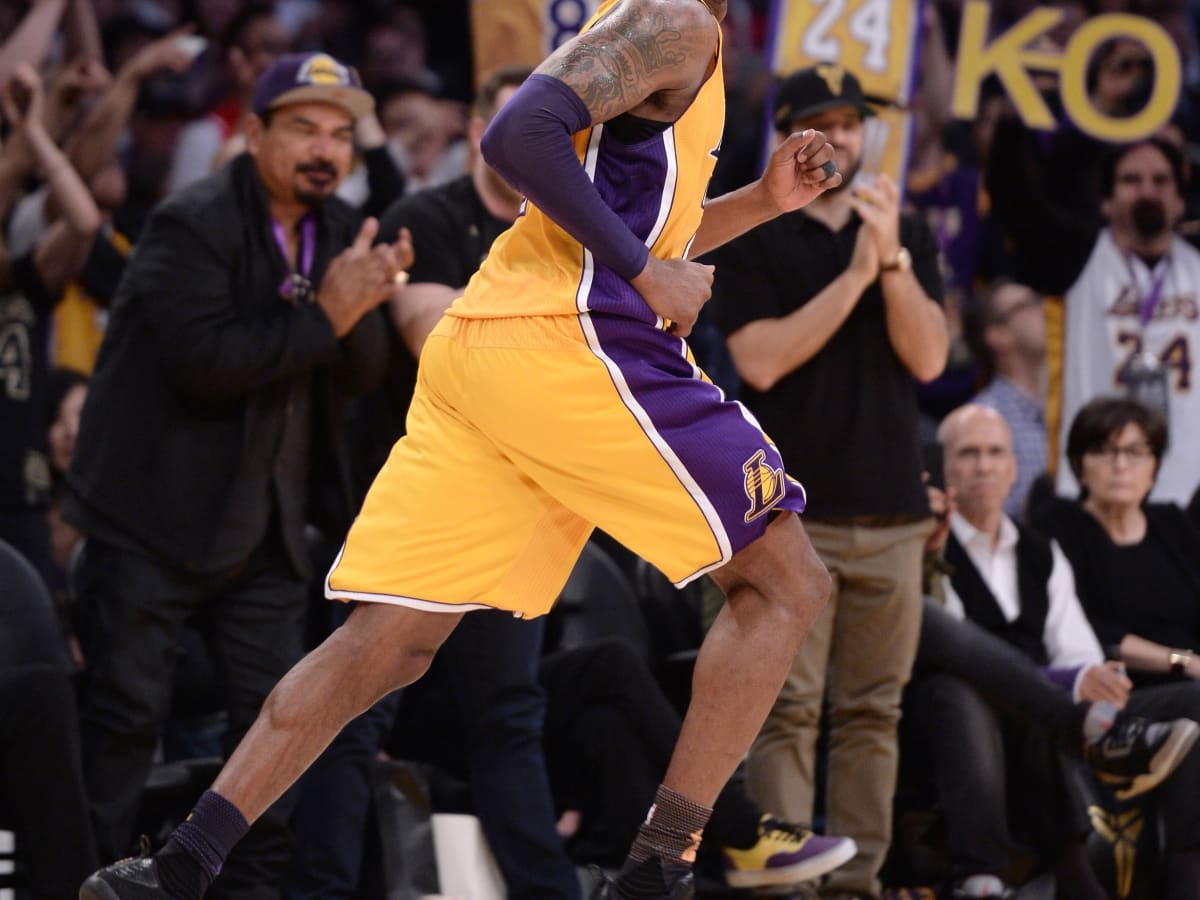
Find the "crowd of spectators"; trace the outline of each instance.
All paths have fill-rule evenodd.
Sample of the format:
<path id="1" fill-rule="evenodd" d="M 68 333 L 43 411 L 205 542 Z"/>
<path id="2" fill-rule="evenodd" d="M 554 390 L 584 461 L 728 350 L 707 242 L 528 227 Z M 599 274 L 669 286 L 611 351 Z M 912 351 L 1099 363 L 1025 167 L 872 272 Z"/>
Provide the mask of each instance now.
<path id="1" fill-rule="evenodd" d="M 1153 136 L 1117 145 L 1084 132 L 1063 113 L 1055 73 L 1038 72 L 1036 84 L 1060 118 L 1053 132 L 1028 128 L 999 80 L 984 81 L 974 121 L 952 119 L 949 98 L 963 9 L 957 0 L 924 2 L 909 167 L 901 179 L 859 177 L 864 124 L 879 106 L 840 65 L 824 64 L 776 81 L 767 68 L 767 0 L 730 0 L 725 43 L 728 124 L 711 191 L 717 195 L 755 178 L 768 143 L 804 126 L 825 131 L 850 185 L 715 252 L 714 295 L 690 339 L 702 368 L 760 419 L 810 496 L 805 524 L 834 582 L 833 598 L 806 643 L 701 856 L 713 881 L 755 885 L 760 841 L 781 847 L 814 824 L 852 858 L 811 890 L 829 898 L 875 900 L 921 883 L 949 898 L 993 896 L 1050 871 L 1065 898 L 1115 896 L 1118 882 L 1170 900 L 1200 897 L 1200 851 L 1186 720 L 1200 715 L 1200 388 L 1200 181 L 1191 178 L 1200 148 L 1200 17 L 1181 0 L 995 0 L 993 34 L 1044 4 L 1064 14 L 1040 49 L 1060 50 L 1089 15 L 1124 11 L 1156 20 L 1178 48 L 1185 78 L 1174 116 Z M 51 607 L 0 584 L 0 648 L 17 647 L 21 618 L 52 621 L 62 638 L 0 659 L 0 719 L 16 722 L 31 695 L 50 710 L 29 733 L 58 753 L 1 735 L 0 824 L 18 831 L 18 851 L 44 839 L 27 810 L 35 791 L 7 785 L 15 767 L 54 762 L 68 774 L 45 799 L 71 860 L 26 851 L 23 870 L 35 897 L 66 897 L 89 869 L 133 850 L 149 771 L 174 755 L 233 748 L 276 680 L 311 642 L 345 617 L 311 601 L 359 500 L 403 429 L 423 339 L 519 210 L 521 200 L 478 156 L 483 129 L 528 71 L 514 65 L 476 95 L 467 0 L 196 0 L 0 0 L 0 535 L 39 575 Z M 579 895 L 572 863 L 612 862 L 651 797 L 614 795 L 596 750 L 645 741 L 635 761 L 652 793 L 677 724 L 654 683 L 679 643 L 654 628 L 631 662 L 627 645 L 540 660 L 557 629 L 479 612 L 448 644 L 430 680 L 366 713 L 236 853 L 213 896 L 351 896 L 363 882 L 379 754 L 430 759 L 465 782 L 514 897 Z M 257 104 L 263 73 L 313 52 L 353 67 L 375 103 L 346 129 L 328 124 L 334 168 L 313 182 L 334 195 L 310 249 L 253 227 L 252 157 L 286 125 Z M 1087 60 L 1088 102 L 1110 117 L 1134 113 L 1152 92 L 1155 62 L 1138 40 L 1113 38 Z M 1101 740 L 1161 725 L 1176 748 L 1174 794 L 1111 777 Z M 1096 816 L 1131 805 L 1164 824 L 1133 875 L 1114 865 L 1120 834 L 1095 849 Z M 911 853 L 904 802 L 922 791 L 951 827 L 934 864 Z M 292 320 L 275 335 L 261 318 L 231 308 L 220 324 L 188 298 L 216 290 L 290 305 Z M 181 719 L 185 676 L 214 684 L 215 735 Z M 637 562 L 602 536 L 589 547 L 621 568 L 646 612 L 658 607 Z M 1002 749 L 997 769 L 965 764 L 959 743 Z M 678 613 L 700 634 L 703 604 L 687 594 Z M 295 294 L 276 289 L 275 264 L 286 264 Z M 595 673 L 617 665 L 629 678 L 612 684 Z M 335 342 L 317 334 L 322 313 L 334 324 Z"/>

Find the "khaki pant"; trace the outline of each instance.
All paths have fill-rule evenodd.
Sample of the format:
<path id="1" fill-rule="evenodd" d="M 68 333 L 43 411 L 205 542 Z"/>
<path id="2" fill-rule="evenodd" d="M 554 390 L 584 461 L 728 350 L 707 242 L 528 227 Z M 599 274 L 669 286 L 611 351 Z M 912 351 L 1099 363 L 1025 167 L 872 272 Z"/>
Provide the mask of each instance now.
<path id="1" fill-rule="evenodd" d="M 859 846 L 856 857 L 830 875 L 822 891 L 858 893 L 877 898 L 881 887 L 877 877 L 890 843 L 898 757 L 897 734 L 902 688 L 909 678 L 920 630 L 923 544 L 935 525 L 931 518 L 917 522 L 879 527 L 806 521 L 805 528 L 834 581 L 830 601 L 803 644 L 770 715 L 750 751 L 747 772 L 751 795 L 764 809 L 792 821 L 809 822 L 813 819 L 815 749 L 824 697 L 828 698 L 830 731 L 826 792 L 826 834 L 853 837 Z"/>

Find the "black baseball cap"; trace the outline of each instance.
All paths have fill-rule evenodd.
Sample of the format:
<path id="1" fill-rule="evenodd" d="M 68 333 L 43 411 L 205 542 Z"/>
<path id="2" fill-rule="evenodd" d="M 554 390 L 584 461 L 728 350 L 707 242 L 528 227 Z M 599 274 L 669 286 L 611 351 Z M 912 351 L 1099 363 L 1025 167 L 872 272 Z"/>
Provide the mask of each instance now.
<path id="1" fill-rule="evenodd" d="M 324 53 L 296 53 L 280 56 L 256 81 L 251 107 L 255 114 L 261 116 L 268 111 L 289 104 L 305 102 L 326 102 L 343 108 L 356 120 L 374 109 L 374 99 L 363 87 L 357 71 Z"/>
<path id="2" fill-rule="evenodd" d="M 875 112 L 866 102 L 859 79 L 837 63 L 820 63 L 812 66 L 800 69 L 788 76 L 779 84 L 774 101 L 774 126 L 779 131 L 788 131 L 791 123 L 833 108 L 847 106 L 857 109 L 863 117 L 874 116 Z"/>

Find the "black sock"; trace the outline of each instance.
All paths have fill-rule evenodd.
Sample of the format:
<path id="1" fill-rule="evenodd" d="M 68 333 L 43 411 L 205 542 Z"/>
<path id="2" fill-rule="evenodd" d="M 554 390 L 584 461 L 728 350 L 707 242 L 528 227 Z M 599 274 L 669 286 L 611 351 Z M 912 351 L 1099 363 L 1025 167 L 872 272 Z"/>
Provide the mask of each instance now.
<path id="1" fill-rule="evenodd" d="M 176 900 L 197 900 L 202 897 L 214 878 L 204 866 L 184 847 L 172 837 L 154 856 L 160 883 L 165 891 Z"/>
<path id="2" fill-rule="evenodd" d="M 218 875 L 224 862 L 235 845 L 248 830 L 249 825 L 238 809 L 221 795 L 210 790 L 204 793 L 189 816 L 173 833 L 172 839 L 196 861 L 207 873 L 210 881 Z"/>

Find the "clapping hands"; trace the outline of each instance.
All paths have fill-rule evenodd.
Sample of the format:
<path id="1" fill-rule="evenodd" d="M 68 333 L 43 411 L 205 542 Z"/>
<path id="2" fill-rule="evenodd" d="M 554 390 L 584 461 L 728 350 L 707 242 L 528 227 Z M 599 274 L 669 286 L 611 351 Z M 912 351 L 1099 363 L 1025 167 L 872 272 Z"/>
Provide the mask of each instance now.
<path id="1" fill-rule="evenodd" d="M 396 241 L 392 243 L 373 244 L 379 225 L 376 219 L 367 217 L 352 244 L 331 261 L 318 290 L 317 302 L 325 312 L 339 338 L 348 333 L 366 313 L 389 298 L 398 286 L 406 281 L 406 269 L 412 265 L 414 257 L 411 235 L 408 229 L 401 229 Z"/>

